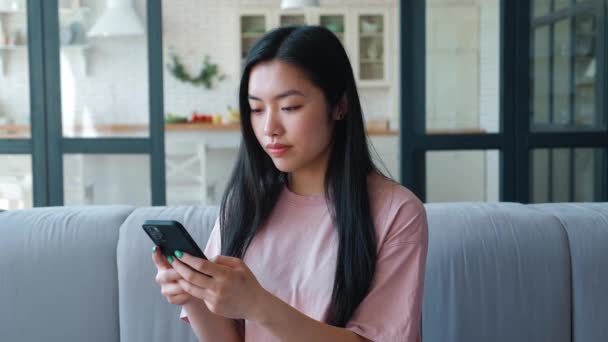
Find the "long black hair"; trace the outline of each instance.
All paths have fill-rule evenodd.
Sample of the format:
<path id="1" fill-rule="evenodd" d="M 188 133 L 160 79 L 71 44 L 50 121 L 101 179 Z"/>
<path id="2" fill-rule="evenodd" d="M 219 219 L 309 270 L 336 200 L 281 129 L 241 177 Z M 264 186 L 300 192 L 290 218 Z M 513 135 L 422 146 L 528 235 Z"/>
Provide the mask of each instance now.
<path id="1" fill-rule="evenodd" d="M 222 243 L 222 254 L 243 258 L 250 242 L 268 217 L 276 203 L 280 192 L 287 183 L 287 175 L 277 169 L 256 138 L 251 125 L 248 86 L 251 69 L 259 63 L 275 59 L 296 66 L 305 72 L 311 82 L 323 91 L 331 114 L 345 97 L 346 109 L 344 118 L 335 122 L 333 130 L 330 155 L 325 178 L 325 197 L 339 234 L 339 243 L 333 290 L 327 323 L 339 327 L 344 327 L 369 290 L 375 270 L 376 258 L 376 241 L 368 194 L 367 179 L 371 172 L 378 172 L 372 161 L 368 147 L 360 102 L 352 69 L 346 53 L 338 38 L 327 29 L 317 26 L 280 27 L 268 33 L 252 47 L 245 62 L 239 92 L 242 138 L 237 161 L 221 203 L 220 220 Z"/>

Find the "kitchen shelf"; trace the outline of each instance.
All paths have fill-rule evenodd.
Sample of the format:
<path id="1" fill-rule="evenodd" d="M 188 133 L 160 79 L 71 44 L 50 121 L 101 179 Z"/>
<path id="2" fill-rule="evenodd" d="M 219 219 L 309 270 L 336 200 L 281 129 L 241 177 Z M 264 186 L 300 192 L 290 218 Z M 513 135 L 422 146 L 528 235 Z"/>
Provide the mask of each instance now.
<path id="1" fill-rule="evenodd" d="M 80 11 L 90 11 L 90 7 L 82 6 L 83 7 L 73 8 L 59 8 L 59 12 L 58 10 L 60 16 L 69 15 L 73 14 Z M 0 10 L 0 15 L 24 15 L 27 13 L 27 9 L 19 9 L 15 10 Z"/>
<path id="2" fill-rule="evenodd" d="M 8 59 L 9 53 L 14 52 L 20 51 L 24 51 L 28 48 L 27 47 L 26 45 L 0 45 L 0 75 L 4 76 L 6 72 L 6 70 Z"/>
<path id="3" fill-rule="evenodd" d="M 87 53 L 90 47 L 88 44 L 72 44 L 68 45 L 60 45 L 60 52 L 77 53 L 82 56 L 82 67 L 84 75 L 88 75 L 88 59 Z M 27 50 L 28 46 L 26 45 L 0 45 L 0 75 L 5 76 L 9 57 L 11 53 Z M 70 16 L 77 13 L 90 11 L 90 7 L 82 6 L 75 7 L 64 7 L 58 8 L 58 13 L 61 18 Z M 0 16 L 17 15 L 27 15 L 27 8 L 19 8 L 17 9 L 6 9 L 0 10 Z"/>
<path id="4" fill-rule="evenodd" d="M 83 61 L 83 73 L 88 76 L 88 58 L 87 53 L 90 48 L 90 44 L 73 44 L 71 45 L 63 45 L 59 47 L 61 52 L 75 53 L 80 54 Z M 0 45 L 0 75 L 5 75 L 9 54 L 13 52 L 26 51 L 28 47 L 25 45 Z"/>

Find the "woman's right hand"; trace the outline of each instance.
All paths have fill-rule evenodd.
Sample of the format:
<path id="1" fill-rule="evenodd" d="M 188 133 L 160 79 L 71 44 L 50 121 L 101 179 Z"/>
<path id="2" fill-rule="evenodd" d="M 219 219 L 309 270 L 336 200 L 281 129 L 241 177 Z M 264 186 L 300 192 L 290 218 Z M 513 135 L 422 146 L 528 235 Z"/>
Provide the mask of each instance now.
<path id="1" fill-rule="evenodd" d="M 172 267 L 165 257 L 161 252 L 159 248 L 155 248 L 152 257 L 154 263 L 157 269 L 156 282 L 161 286 L 161 294 L 166 297 L 167 301 L 171 304 L 178 305 L 184 305 L 195 298 L 190 295 L 190 294 L 184 291 L 177 281 L 182 278 Z"/>

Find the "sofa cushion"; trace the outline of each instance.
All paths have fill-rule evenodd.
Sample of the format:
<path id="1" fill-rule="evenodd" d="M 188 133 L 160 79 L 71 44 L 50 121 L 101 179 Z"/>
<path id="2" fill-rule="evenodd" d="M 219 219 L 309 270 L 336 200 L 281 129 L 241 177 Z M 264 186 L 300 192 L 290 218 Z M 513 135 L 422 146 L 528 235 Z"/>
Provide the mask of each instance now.
<path id="1" fill-rule="evenodd" d="M 55 207 L 8 211 L 0 214 L 0 249 L 2 256 L 0 263 L 0 341 L 119 341 L 118 306 L 118 285 L 116 271 L 116 246 L 120 225 L 134 208 L 125 206 Z"/>
<path id="2" fill-rule="evenodd" d="M 176 220 L 183 224 L 200 248 L 204 250 L 208 238 L 219 212 L 218 207 L 206 207 L 183 206 L 179 207 L 161 207 L 141 208 L 136 210 L 129 216 L 120 229 L 120 236 L 117 250 L 118 278 L 120 294 L 119 301 L 120 323 L 121 328 L 120 335 L 121 342 L 156 341 L 197 341 L 195 336 L 188 324 L 178 319 L 181 307 L 169 304 L 161 294 L 159 285 L 155 281 L 156 269 L 152 260 L 152 242 L 142 228 L 144 221 L 150 219 L 161 219 Z"/>
<path id="3" fill-rule="evenodd" d="M 573 325 L 573 342 L 608 341 L 608 288 L 608 203 L 586 203 L 582 204 L 570 203 L 561 204 L 549 204 L 535 205 L 531 207 L 553 215 L 563 224 L 568 236 L 571 257 L 572 279 Z"/>
<path id="4" fill-rule="evenodd" d="M 568 243 L 565 232 L 558 221 L 551 215 L 527 208 L 520 204 L 507 203 L 493 204 L 426 204 L 429 224 L 429 246 L 425 282 L 422 329 L 424 342 L 448 342 L 452 341 L 483 342 L 489 341 L 500 342 L 526 341 L 545 342 L 571 341 L 570 275 Z"/>

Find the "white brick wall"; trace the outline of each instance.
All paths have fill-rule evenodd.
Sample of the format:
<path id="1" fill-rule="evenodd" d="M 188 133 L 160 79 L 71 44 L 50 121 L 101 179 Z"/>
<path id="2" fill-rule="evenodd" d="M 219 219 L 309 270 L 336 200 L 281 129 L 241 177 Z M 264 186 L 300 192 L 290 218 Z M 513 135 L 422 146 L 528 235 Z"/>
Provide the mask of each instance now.
<path id="1" fill-rule="evenodd" d="M 165 102 L 165 111 L 187 115 L 194 111 L 213 113 L 226 113 L 228 104 L 234 107 L 238 104 L 237 94 L 240 75 L 238 54 L 239 48 L 238 34 L 239 26 L 237 12 L 244 6 L 261 5 L 279 7 L 279 0 L 165 0 L 163 4 L 163 25 L 164 63 L 169 63 L 169 49 L 173 49 L 181 58 L 190 73 L 194 75 L 199 72 L 204 55 L 209 55 L 212 62 L 217 63 L 227 78 L 214 89 L 209 90 L 178 81 L 164 69 Z M 89 122 L 98 123 L 147 123 L 148 104 L 147 55 L 145 37 L 124 38 L 98 38 L 91 40 L 92 47 L 87 60 L 90 72 L 88 76 L 83 74 L 83 57 L 77 53 L 65 51 L 62 61 L 62 101 L 64 117 L 64 124 Z M 29 91 L 26 56 L 24 50 L 8 54 L 7 72 L 0 83 L 0 112 L 15 117 L 17 122 L 27 122 L 29 111 L 28 95 Z M 385 89 L 366 89 L 361 90 L 362 103 L 367 117 L 397 117 L 396 92 L 392 95 Z M 333 0 L 321 2 L 323 7 L 344 7 L 356 5 L 395 4 L 396 0 Z M 83 0 L 83 5 L 91 7 L 86 24 L 89 28 L 105 6 L 104 0 Z M 145 24 L 145 0 L 136 0 L 136 9 Z"/>

